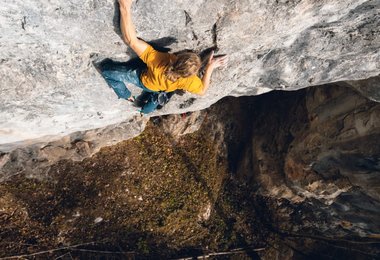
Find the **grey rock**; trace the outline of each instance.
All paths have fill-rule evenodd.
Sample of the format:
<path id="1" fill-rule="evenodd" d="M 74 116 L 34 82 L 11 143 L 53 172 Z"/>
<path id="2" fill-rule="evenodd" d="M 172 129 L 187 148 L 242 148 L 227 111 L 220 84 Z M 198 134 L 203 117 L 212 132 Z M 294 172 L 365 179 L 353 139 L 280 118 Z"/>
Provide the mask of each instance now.
<path id="1" fill-rule="evenodd" d="M 380 45 L 380 4 L 378 0 L 288 1 L 244 0 L 240 1 L 214 0 L 157 1 L 139 0 L 134 3 L 133 14 L 139 36 L 147 41 L 158 40 L 167 45 L 174 42 L 166 40 L 175 38 L 176 43 L 171 45 L 172 51 L 187 49 L 202 51 L 211 47 L 218 47 L 219 53 L 230 55 L 229 67 L 218 71 L 213 75 L 212 86 L 205 97 L 194 97 L 190 94 L 180 97 L 176 96 L 164 109 L 154 114 L 179 113 L 198 110 L 208 107 L 225 96 L 237 96 L 256 95 L 276 89 L 293 90 L 330 82 L 365 79 L 379 75 L 380 67 L 379 49 Z M 25 140 L 40 138 L 50 141 L 74 132 L 102 128 L 124 122 L 138 114 L 137 109 L 123 100 L 119 100 L 91 64 L 108 57 L 123 62 L 135 56 L 124 44 L 118 34 L 117 22 L 118 16 L 116 0 L 86 0 L 78 2 L 38 0 L 25 1 L 11 0 L 3 3 L 0 8 L 0 90 L 0 150 L 7 151 L 26 144 Z"/>
<path id="2" fill-rule="evenodd" d="M 380 90 L 379 92 L 380 86 L 380 76 L 376 76 L 378 77 L 373 77 L 368 79 L 355 81 L 349 81 L 340 83 L 340 85 L 353 87 L 354 89 L 358 90 L 361 94 L 374 101 L 379 102 L 380 102 Z"/>
<path id="3" fill-rule="evenodd" d="M 24 144 L 24 147 L 19 147 L 7 153 L 0 153 L 0 183 L 5 181 L 16 175 L 23 174 L 29 177 L 40 179 L 46 178 L 50 167 L 55 163 L 62 160 L 68 160 L 79 161 L 91 156 L 103 147 L 112 145 L 120 141 L 132 138 L 138 135 L 143 131 L 149 118 L 135 117 L 126 122 L 115 125 L 111 125 L 105 128 L 85 131 L 79 131 L 53 141 L 48 142 L 44 139 L 33 140 L 31 144 Z"/>

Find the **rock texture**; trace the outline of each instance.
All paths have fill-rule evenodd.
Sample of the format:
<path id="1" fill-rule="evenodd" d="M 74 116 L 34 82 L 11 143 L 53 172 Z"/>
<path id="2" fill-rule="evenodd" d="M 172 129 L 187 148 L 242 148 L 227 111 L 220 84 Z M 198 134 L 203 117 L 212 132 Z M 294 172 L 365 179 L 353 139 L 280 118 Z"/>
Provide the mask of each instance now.
<path id="1" fill-rule="evenodd" d="M 377 259 L 380 254 L 379 246 L 380 242 L 380 149 L 380 105 L 368 99 L 355 90 L 347 87 L 347 82 L 314 87 L 291 93 L 275 92 L 252 98 L 226 99 L 210 108 L 208 120 L 214 120 L 214 130 L 226 145 L 230 174 L 244 187 L 253 190 L 255 195 L 245 198 L 242 205 L 247 201 L 255 202 L 255 213 L 269 230 L 280 236 L 274 245 L 274 250 L 265 250 L 260 256 L 264 259 L 348 259 Z M 350 82 L 350 86 L 360 86 L 365 89 L 380 83 L 372 78 L 366 81 Z"/>
<path id="2" fill-rule="evenodd" d="M 232 173 L 239 179 L 245 182 L 256 191 L 257 196 L 262 196 L 260 212 L 272 216 L 264 220 L 271 229 L 280 234 L 289 246 L 308 255 L 325 258 L 342 259 L 353 257 L 349 254 L 359 254 L 361 259 L 374 259 L 380 255 L 379 247 L 380 229 L 380 152 L 379 148 L 380 112 L 380 105 L 367 99 L 351 89 L 334 84 L 311 88 L 304 92 L 267 94 L 252 101 L 247 100 L 242 104 L 250 102 L 254 112 L 241 113 L 241 120 L 224 121 L 230 126 L 227 134 L 231 139 L 228 146 Z M 231 109 L 233 114 L 240 110 L 237 106 Z M 350 84 L 365 86 L 365 81 Z M 367 84 L 373 85 L 373 78 Z"/>
<path id="3" fill-rule="evenodd" d="M 171 44 L 172 50 L 191 49 L 202 51 L 211 47 L 218 48 L 219 53 L 230 54 L 229 68 L 215 72 L 211 88 L 206 96 L 201 98 L 188 95 L 174 98 L 159 114 L 193 111 L 208 107 L 223 97 L 229 95 L 238 96 L 255 95 L 275 89 L 292 90 L 330 82 L 365 79 L 379 75 L 380 20 L 379 9 L 380 4 L 378 0 L 288 1 L 246 0 L 238 1 L 216 0 L 155 1 L 139 0 L 134 3 L 133 14 L 139 36 L 148 41 L 160 40 L 162 46 Z M 114 95 L 92 65 L 92 61 L 99 61 L 106 57 L 121 61 L 129 60 L 133 54 L 126 47 L 117 33 L 117 4 L 112 0 L 86 0 L 78 2 L 49 0 L 33 1 L 10 0 L 3 3 L 0 8 L 0 75 L 1 79 L 0 116 L 0 141 L 2 150 L 8 150 L 16 146 L 7 144 L 42 137 L 45 141 L 78 131 L 99 128 L 126 121 L 138 113 L 136 109 Z"/>
<path id="4" fill-rule="evenodd" d="M 73 133 L 57 140 L 49 142 L 45 142 L 32 140 L 30 144 L 14 149 L 10 152 L 6 153 L 0 153 L 0 182 L 3 182 L 14 176 L 21 174 L 25 174 L 29 177 L 33 177 L 38 179 L 42 179 L 48 176 L 48 171 L 52 164 L 64 160 L 80 161 L 85 158 L 90 157 L 97 152 L 103 147 L 112 145 L 116 143 L 120 140 L 126 140 L 134 137 L 140 134 L 144 129 L 148 120 L 145 118 L 138 117 L 131 119 L 127 122 L 109 126 L 102 129 L 98 129 Z"/>

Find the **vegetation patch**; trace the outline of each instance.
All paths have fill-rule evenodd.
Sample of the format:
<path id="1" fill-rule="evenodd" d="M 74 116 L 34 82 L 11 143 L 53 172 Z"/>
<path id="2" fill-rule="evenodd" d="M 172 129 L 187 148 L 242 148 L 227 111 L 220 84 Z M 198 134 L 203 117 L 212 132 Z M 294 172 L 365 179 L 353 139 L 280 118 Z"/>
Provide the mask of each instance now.
<path id="1" fill-rule="evenodd" d="M 47 258 L 65 255 L 75 258 L 87 257 L 93 254 L 124 258 L 128 255 L 139 256 L 171 257 L 205 253 L 228 249 L 242 245 L 251 245 L 260 239 L 256 236 L 252 215 L 254 212 L 242 202 L 250 192 L 240 187 L 231 180 L 228 169 L 228 164 L 223 146 L 215 140 L 210 124 L 204 123 L 199 131 L 176 139 L 169 134 L 163 132 L 159 125 L 150 122 L 145 130 L 140 136 L 111 147 L 106 147 L 92 157 L 79 162 L 61 161 L 51 167 L 48 174 L 49 179 L 42 180 L 30 179 L 20 175 L 0 184 L 0 199 L 1 203 L 0 220 L 0 256 L 28 255 L 38 258 Z"/>

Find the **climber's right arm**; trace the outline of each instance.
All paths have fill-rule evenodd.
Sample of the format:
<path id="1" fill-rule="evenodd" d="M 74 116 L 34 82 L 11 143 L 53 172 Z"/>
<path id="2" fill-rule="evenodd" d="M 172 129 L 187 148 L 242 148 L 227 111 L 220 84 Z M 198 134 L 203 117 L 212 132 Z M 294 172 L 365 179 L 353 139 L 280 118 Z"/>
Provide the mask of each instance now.
<path id="1" fill-rule="evenodd" d="M 204 75 L 203 76 L 201 80 L 202 80 L 202 85 L 203 85 L 202 89 L 198 94 L 202 96 L 203 95 L 204 95 L 209 87 L 211 79 L 211 76 L 214 70 L 215 69 L 219 67 L 225 66 L 227 63 L 228 59 L 226 55 L 223 55 L 218 57 L 214 57 L 214 51 L 212 51 L 208 60 L 207 66 L 206 66 Z"/>
<path id="2" fill-rule="evenodd" d="M 120 15 L 121 17 L 120 22 L 121 30 L 123 37 L 124 41 L 135 51 L 138 56 L 141 56 L 146 49 L 149 45 L 145 42 L 137 38 L 136 33 L 136 31 L 134 25 L 132 21 L 131 12 L 131 7 L 133 0 L 119 0 L 120 10 Z"/>

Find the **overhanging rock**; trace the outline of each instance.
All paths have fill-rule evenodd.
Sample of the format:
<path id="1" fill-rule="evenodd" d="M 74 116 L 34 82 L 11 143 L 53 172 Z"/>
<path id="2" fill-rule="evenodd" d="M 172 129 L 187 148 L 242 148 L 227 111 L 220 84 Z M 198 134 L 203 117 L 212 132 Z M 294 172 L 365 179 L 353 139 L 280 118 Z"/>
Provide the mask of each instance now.
<path id="1" fill-rule="evenodd" d="M 191 49 L 201 51 L 211 47 L 217 47 L 221 53 L 230 55 L 229 67 L 214 73 L 211 87 L 206 96 L 199 98 L 188 94 L 176 97 L 158 114 L 178 113 L 206 108 L 225 96 L 257 95 L 275 89 L 292 90 L 331 82 L 364 79 L 380 75 L 380 2 L 376 0 L 370 1 L 338 0 L 306 1 L 294 0 L 289 1 L 241 0 L 237 1 L 217 0 L 174 0 L 156 1 L 141 0 L 134 1 L 133 14 L 139 36 L 148 41 L 175 38 L 176 42 L 171 45 L 172 50 Z M 0 8 L 0 90 L 0 149 L 11 148 L 11 143 L 49 136 L 49 140 L 77 131 L 99 128 L 124 122 L 138 114 L 137 109 L 123 100 L 119 100 L 91 64 L 106 57 L 121 61 L 129 60 L 132 55 L 116 32 L 113 24 L 117 24 L 117 1 L 107 0 L 86 0 L 77 2 L 50 0 L 29 1 L 13 0 L 2 4 Z"/>

